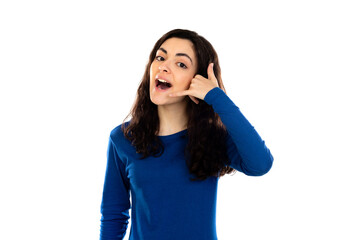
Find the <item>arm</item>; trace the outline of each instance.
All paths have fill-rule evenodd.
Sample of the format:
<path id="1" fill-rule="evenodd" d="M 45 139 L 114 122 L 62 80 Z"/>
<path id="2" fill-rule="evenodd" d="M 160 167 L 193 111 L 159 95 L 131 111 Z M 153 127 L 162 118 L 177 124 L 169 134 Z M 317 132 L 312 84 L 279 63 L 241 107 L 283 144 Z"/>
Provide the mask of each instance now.
<path id="1" fill-rule="evenodd" d="M 107 153 L 107 162 L 101 207 L 101 215 L 102 213 L 101 221 L 100 240 L 113 239 L 123 239 L 126 233 L 129 217 L 130 201 L 129 182 L 125 173 L 125 166 L 118 156 L 113 142 L 110 137 Z"/>
<path id="2" fill-rule="evenodd" d="M 214 73 L 214 64 L 210 63 L 208 67 L 208 79 L 198 74 L 192 79 L 190 86 L 188 90 L 173 93 L 169 93 L 169 97 L 177 97 L 187 95 L 197 104 L 200 102 L 196 98 L 203 100 L 213 107 L 214 111 L 220 116 L 221 120 L 226 127 L 228 135 L 227 138 L 227 153 L 230 160 L 231 161 L 230 166 L 231 167 L 246 174 L 246 175 L 257 176 L 263 175 L 269 171 L 273 162 L 273 158 L 269 150 L 266 146 L 264 142 L 254 128 L 241 113 L 239 109 L 223 91 L 219 87 L 217 79 Z"/>
<path id="3" fill-rule="evenodd" d="M 227 140 L 227 153 L 231 163 L 229 166 L 249 176 L 261 176 L 269 171 L 273 162 L 273 157 L 270 151 L 266 146 L 264 142 L 251 124 L 244 116 L 239 109 L 224 92 L 218 86 L 209 91 L 206 95 L 204 99 L 208 104 L 212 106 L 215 112 L 220 116 L 221 120 L 226 127 L 228 133 Z"/>

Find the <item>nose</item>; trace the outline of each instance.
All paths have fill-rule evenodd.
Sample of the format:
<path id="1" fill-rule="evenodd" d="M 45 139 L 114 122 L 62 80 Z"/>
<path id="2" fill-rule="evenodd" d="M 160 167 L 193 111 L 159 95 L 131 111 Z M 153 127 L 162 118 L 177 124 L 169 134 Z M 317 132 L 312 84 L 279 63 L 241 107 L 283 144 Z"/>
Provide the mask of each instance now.
<path id="1" fill-rule="evenodd" d="M 169 72 L 169 70 L 168 66 L 164 63 L 159 66 L 160 73 L 161 71 L 168 72 Z"/>

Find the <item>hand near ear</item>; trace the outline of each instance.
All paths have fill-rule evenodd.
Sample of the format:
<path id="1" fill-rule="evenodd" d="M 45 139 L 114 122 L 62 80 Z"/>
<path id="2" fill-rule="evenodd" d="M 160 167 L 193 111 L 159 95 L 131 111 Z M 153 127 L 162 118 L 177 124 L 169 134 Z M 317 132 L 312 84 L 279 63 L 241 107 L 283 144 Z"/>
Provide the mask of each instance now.
<path id="1" fill-rule="evenodd" d="M 199 103 L 199 99 L 205 100 L 204 99 L 205 97 L 208 92 L 214 88 L 219 86 L 213 70 L 213 63 L 210 63 L 207 70 L 208 74 L 208 79 L 198 74 L 191 81 L 191 83 L 189 89 L 184 91 L 177 92 L 169 94 L 170 97 L 176 97 L 188 95 L 191 99 L 193 101 L 197 104 Z"/>

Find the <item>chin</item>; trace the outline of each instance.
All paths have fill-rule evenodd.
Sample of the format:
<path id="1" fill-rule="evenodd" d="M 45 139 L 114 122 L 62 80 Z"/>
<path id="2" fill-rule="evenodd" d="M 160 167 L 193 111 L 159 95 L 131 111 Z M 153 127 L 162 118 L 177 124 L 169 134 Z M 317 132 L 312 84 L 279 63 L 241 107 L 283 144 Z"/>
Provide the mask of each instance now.
<path id="1" fill-rule="evenodd" d="M 150 94 L 150 99 L 153 104 L 158 105 L 162 105 L 167 104 L 168 101 L 162 97 L 156 96 L 151 96 Z"/>
<path id="2" fill-rule="evenodd" d="M 165 105 L 171 103 L 171 100 L 173 99 L 169 99 L 169 97 L 164 94 L 158 93 L 155 89 L 151 92 L 150 93 L 150 99 L 153 104 L 158 105 Z"/>
<path id="3" fill-rule="evenodd" d="M 167 100 L 163 99 L 158 99 L 154 98 L 156 99 L 151 99 L 152 103 L 159 106 L 161 105 L 165 105 L 170 104 L 172 103 Z"/>
<path id="4" fill-rule="evenodd" d="M 175 104 L 183 103 L 187 102 L 187 97 L 184 97 L 180 99 L 151 99 L 151 100 L 154 104 L 159 106 Z M 189 97 L 188 99 L 190 99 Z"/>

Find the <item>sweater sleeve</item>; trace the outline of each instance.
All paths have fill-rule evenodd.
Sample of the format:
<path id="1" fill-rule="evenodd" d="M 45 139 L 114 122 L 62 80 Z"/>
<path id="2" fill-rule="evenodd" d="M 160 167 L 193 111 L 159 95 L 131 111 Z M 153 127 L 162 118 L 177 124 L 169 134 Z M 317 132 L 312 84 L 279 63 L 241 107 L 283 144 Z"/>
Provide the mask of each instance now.
<path id="1" fill-rule="evenodd" d="M 130 204 L 130 191 L 129 182 L 125 172 L 125 166 L 119 157 L 111 137 L 110 138 L 107 153 L 107 162 L 104 185 L 103 188 L 103 193 L 101 205 L 101 221 L 100 240 L 123 239 L 126 234 L 128 224 Z"/>
<path id="2" fill-rule="evenodd" d="M 268 172 L 272 166 L 273 160 L 273 156 L 255 129 L 244 116 L 239 109 L 225 93 L 221 88 L 217 87 L 209 91 L 205 96 L 204 101 L 213 107 L 214 111 L 220 116 L 221 120 L 226 127 L 228 133 L 226 142 L 227 146 L 227 153 L 230 160 L 230 164 L 229 166 L 249 176 L 261 176 Z"/>

